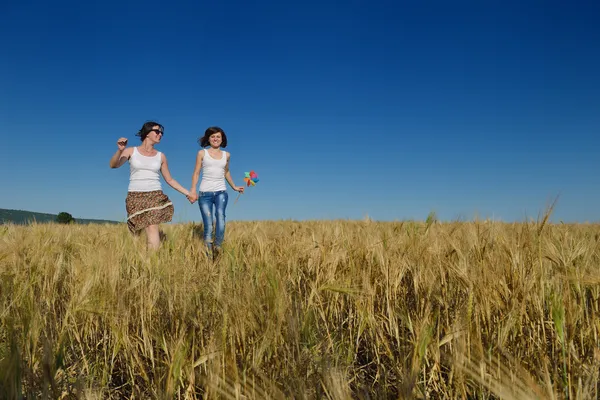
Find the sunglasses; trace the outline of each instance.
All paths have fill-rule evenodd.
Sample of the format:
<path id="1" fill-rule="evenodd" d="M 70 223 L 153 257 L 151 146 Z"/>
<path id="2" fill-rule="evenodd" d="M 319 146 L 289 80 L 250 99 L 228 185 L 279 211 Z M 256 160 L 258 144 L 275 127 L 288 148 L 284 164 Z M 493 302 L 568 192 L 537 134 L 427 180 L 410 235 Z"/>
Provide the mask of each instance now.
<path id="1" fill-rule="evenodd" d="M 164 132 L 160 130 L 151 130 L 153 131 L 157 134 L 160 134 L 164 136 Z"/>

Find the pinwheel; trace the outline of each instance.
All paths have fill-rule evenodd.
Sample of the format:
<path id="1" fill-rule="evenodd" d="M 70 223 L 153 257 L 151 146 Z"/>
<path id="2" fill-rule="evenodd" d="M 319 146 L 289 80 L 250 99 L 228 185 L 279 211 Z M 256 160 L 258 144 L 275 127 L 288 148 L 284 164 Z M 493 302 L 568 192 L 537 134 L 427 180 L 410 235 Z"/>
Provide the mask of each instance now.
<path id="1" fill-rule="evenodd" d="M 246 184 L 246 186 L 256 186 L 256 183 L 259 182 L 258 176 L 256 172 L 255 171 L 251 171 L 249 172 L 245 172 L 245 175 L 244 180 Z M 241 194 L 241 191 L 236 198 L 236 199 L 233 204 L 236 204 Z"/>
<path id="2" fill-rule="evenodd" d="M 248 172 L 245 172 L 244 182 L 245 181 L 247 185 L 248 186 L 255 186 L 258 181 L 259 181 L 258 176 L 255 172 L 256 171 L 252 171 Z"/>

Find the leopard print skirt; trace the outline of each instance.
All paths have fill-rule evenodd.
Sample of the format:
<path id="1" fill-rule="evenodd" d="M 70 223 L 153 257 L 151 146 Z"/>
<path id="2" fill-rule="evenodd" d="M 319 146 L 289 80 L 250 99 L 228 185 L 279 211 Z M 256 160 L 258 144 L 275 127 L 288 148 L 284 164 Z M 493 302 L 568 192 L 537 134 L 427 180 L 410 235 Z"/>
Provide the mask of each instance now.
<path id="1" fill-rule="evenodd" d="M 170 222 L 173 216 L 174 210 L 173 204 L 165 194 L 160 190 L 155 191 L 143 192 L 128 192 L 125 203 L 128 216 L 127 223 L 130 231 L 135 232 L 143 229 L 151 225 L 157 225 L 163 223 Z"/>

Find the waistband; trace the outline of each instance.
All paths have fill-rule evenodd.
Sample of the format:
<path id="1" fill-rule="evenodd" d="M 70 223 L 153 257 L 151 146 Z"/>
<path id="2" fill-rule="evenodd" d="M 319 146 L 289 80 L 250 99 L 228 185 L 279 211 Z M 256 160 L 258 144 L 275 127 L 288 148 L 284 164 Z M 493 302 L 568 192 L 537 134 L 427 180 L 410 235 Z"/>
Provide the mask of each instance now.
<path id="1" fill-rule="evenodd" d="M 203 191 L 205 192 L 200 191 L 199 193 L 200 195 L 207 194 L 219 195 L 220 194 L 225 193 L 228 191 L 226 190 L 221 190 L 217 191 Z"/>

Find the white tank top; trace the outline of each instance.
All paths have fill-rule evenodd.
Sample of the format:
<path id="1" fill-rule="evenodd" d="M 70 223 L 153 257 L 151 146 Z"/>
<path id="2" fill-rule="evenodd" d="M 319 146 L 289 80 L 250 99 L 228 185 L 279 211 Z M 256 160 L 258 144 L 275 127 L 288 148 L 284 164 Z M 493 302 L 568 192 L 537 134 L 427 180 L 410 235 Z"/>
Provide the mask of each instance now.
<path id="1" fill-rule="evenodd" d="M 207 150 L 204 150 L 204 154 L 202 166 L 202 178 L 199 190 L 201 192 L 212 192 L 226 190 L 225 179 L 225 167 L 227 163 L 227 152 L 223 151 L 221 159 L 215 159 L 211 157 Z"/>
<path id="2" fill-rule="evenodd" d="M 130 166 L 130 179 L 128 191 L 133 192 L 145 192 L 158 190 L 162 190 L 159 174 L 162 162 L 161 152 L 157 152 L 157 155 L 151 157 L 142 155 L 137 149 L 135 146 L 129 160 Z"/>

